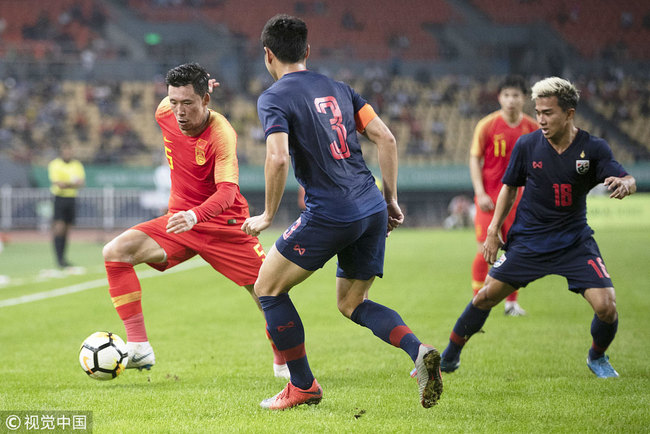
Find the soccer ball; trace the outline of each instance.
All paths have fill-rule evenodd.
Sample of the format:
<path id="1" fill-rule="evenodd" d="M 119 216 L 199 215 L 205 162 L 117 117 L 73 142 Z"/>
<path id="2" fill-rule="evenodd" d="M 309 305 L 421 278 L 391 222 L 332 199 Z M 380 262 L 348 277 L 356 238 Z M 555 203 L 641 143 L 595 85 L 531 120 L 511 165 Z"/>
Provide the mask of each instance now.
<path id="1" fill-rule="evenodd" d="M 125 342 L 118 336 L 109 332 L 95 332 L 85 339 L 81 346 L 79 354 L 79 361 L 82 368 L 89 377 L 99 380 L 110 380 L 118 376 L 125 369 L 128 354 Z"/>

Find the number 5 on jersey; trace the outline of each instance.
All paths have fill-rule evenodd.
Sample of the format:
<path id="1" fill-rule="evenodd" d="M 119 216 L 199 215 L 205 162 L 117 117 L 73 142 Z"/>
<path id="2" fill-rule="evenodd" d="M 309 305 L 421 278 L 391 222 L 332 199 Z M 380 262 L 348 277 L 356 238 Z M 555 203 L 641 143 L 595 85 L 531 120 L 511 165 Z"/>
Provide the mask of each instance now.
<path id="1" fill-rule="evenodd" d="M 345 127 L 342 123 L 342 115 L 336 98 L 332 96 L 326 96 L 328 97 L 315 98 L 314 103 L 318 113 L 327 113 L 328 107 L 333 115 L 330 119 L 331 128 L 337 133 L 338 144 L 336 140 L 330 143 L 330 151 L 333 157 L 338 160 L 350 157 L 350 151 L 347 142 L 347 131 Z"/>

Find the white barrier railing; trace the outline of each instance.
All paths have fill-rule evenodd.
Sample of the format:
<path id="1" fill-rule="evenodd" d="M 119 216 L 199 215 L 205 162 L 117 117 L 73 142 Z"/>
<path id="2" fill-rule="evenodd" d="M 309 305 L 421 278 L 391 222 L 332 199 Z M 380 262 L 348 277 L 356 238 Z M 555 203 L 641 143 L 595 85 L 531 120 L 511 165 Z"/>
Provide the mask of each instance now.
<path id="1" fill-rule="evenodd" d="M 126 228 L 159 215 L 164 204 L 150 200 L 153 192 L 136 189 L 115 189 L 111 187 L 104 188 L 85 188 L 80 190 L 76 205 L 77 209 L 75 226 L 81 228 L 94 228 L 108 230 Z M 0 189 L 0 230 L 5 231 L 16 229 L 47 229 L 51 222 L 53 211 L 53 198 L 48 188 L 14 188 L 5 186 Z"/>

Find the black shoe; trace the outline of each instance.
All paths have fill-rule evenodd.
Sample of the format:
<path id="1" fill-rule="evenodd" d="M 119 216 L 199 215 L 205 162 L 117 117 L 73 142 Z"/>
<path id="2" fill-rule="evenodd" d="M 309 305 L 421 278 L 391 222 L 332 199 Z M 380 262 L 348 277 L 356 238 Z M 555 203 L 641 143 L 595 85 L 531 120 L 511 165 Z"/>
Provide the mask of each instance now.
<path id="1" fill-rule="evenodd" d="M 459 368 L 460 364 L 460 359 L 459 357 L 456 359 L 448 360 L 444 358 L 441 359 L 440 366 L 440 371 L 448 373 L 453 372 Z"/>

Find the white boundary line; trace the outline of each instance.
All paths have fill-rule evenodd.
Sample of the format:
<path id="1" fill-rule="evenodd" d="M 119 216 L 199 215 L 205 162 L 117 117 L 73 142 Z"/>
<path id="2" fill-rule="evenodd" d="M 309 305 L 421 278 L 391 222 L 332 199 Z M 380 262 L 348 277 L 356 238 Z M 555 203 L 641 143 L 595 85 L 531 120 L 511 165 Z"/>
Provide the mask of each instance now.
<path id="1" fill-rule="evenodd" d="M 77 284 L 61 288 L 26 295 L 14 298 L 0 300 L 0 308 L 28 303 L 70 294 L 108 285 L 107 279 L 103 278 Z M 143 279 L 165 275 L 197 268 L 209 265 L 201 260 L 195 260 L 186 262 L 162 273 L 156 270 L 146 270 L 138 273 L 138 278 Z"/>

